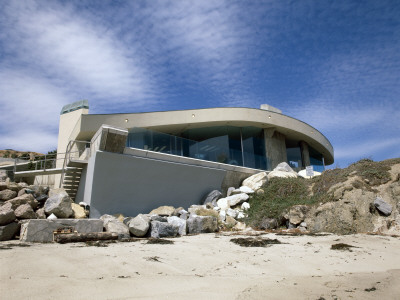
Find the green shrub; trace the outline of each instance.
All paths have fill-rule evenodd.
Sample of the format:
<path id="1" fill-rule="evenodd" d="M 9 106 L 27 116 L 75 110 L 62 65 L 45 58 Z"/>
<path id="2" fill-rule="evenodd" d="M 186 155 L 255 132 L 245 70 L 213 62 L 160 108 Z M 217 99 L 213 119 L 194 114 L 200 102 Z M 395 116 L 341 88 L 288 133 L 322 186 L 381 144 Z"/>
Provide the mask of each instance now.
<path id="1" fill-rule="evenodd" d="M 310 196 L 309 189 L 310 181 L 303 178 L 272 178 L 268 183 L 266 187 L 263 188 L 264 192 L 263 194 L 257 194 L 251 197 L 249 201 L 250 205 L 250 209 L 247 211 L 248 215 L 246 222 L 247 223 L 253 226 L 257 226 L 263 218 L 278 218 L 293 205 L 312 205 L 320 201 L 320 197 L 314 196 Z"/>

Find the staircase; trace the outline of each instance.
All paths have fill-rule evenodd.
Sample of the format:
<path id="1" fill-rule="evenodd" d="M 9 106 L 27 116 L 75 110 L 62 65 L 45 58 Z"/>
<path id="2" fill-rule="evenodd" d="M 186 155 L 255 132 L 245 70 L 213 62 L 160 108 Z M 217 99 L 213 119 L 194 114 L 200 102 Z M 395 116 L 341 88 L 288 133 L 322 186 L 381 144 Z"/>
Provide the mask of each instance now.
<path id="1" fill-rule="evenodd" d="M 62 170 L 62 175 L 60 185 L 60 187 L 63 187 L 73 201 L 75 201 L 83 169 L 87 165 L 88 161 L 88 156 L 90 152 L 90 148 L 87 147 L 88 142 L 84 141 L 70 141 L 67 147 L 67 149 Z"/>
<path id="2" fill-rule="evenodd" d="M 64 172 L 64 176 L 62 184 L 65 190 L 73 201 L 75 201 L 75 199 L 78 189 L 80 181 L 83 168 L 87 162 L 88 161 L 70 161 L 67 167 Z"/>

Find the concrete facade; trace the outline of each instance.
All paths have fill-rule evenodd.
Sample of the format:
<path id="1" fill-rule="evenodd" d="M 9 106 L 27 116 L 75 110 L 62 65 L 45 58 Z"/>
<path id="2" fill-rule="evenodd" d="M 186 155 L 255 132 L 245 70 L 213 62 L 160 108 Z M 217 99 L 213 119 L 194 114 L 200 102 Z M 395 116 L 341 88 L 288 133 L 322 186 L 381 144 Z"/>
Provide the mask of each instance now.
<path id="1" fill-rule="evenodd" d="M 182 207 L 186 208 L 192 204 L 198 204 L 211 190 L 220 189 L 226 174 L 225 170 L 146 158 L 99 151 L 89 159 L 85 181 L 85 191 L 83 200 L 91 206 L 90 216 L 95 218 L 105 214 L 123 213 L 130 216 L 134 216 L 140 213 L 147 213 L 161 205 L 171 205 L 175 207 Z"/>

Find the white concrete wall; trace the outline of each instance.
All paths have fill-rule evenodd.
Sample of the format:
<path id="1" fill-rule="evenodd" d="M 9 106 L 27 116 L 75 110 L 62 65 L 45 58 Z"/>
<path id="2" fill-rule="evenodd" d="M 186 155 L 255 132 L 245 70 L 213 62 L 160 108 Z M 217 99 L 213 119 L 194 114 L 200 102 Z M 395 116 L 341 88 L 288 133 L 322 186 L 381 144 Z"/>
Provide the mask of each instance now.
<path id="1" fill-rule="evenodd" d="M 62 168 L 64 160 L 64 154 L 66 150 L 72 132 L 75 127 L 80 120 L 82 114 L 88 114 L 90 110 L 84 108 L 64 114 L 60 115 L 59 128 L 58 141 L 57 150 L 58 156 L 57 154 L 56 168 Z M 60 183 L 61 175 L 55 175 L 54 187 L 58 187 L 59 183 Z"/>

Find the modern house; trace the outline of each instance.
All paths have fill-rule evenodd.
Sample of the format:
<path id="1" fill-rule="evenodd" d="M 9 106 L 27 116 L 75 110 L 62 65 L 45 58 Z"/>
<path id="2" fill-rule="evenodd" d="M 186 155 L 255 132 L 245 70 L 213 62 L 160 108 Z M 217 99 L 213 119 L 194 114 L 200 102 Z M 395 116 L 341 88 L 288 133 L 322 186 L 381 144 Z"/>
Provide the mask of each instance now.
<path id="1" fill-rule="evenodd" d="M 216 108 L 138 113 L 102 114 L 89 114 L 89 103 L 84 100 L 63 107 L 60 115 L 57 169 L 62 170 L 56 177 L 55 185 L 64 187 L 76 201 L 85 201 L 91 205 L 91 216 L 96 217 L 105 213 L 121 213 L 132 215 L 141 212 L 145 213 L 160 205 L 187 206 L 200 201 L 209 192 L 214 189 L 226 189 L 230 186 L 238 186 L 243 179 L 258 172 L 272 170 L 279 162 L 287 161 L 296 171 L 311 165 L 317 171 L 322 171 L 326 165 L 332 164 L 334 160 L 333 147 L 325 136 L 313 127 L 301 121 L 285 115 L 279 109 L 263 104 L 260 109 L 248 108 Z"/>

